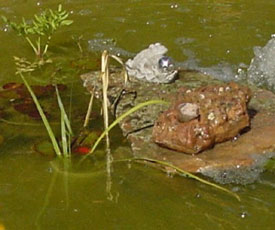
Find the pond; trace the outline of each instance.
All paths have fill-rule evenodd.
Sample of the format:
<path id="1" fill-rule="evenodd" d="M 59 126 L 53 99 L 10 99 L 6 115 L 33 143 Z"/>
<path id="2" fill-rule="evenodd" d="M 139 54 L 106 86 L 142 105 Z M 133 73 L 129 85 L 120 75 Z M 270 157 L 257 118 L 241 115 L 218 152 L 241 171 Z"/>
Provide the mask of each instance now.
<path id="1" fill-rule="evenodd" d="M 15 105 L 19 100 L 13 96 L 0 94 L 0 229 L 141 229 L 231 229 L 274 229 L 275 187 L 274 173 L 270 171 L 264 172 L 255 183 L 246 185 L 229 184 L 224 186 L 241 196 L 241 202 L 221 191 L 187 178 L 169 175 L 150 167 L 138 164 L 115 163 L 113 167 L 111 180 L 106 176 L 104 151 L 99 150 L 90 160 L 86 160 L 80 169 L 76 169 L 67 162 L 60 162 L 48 153 L 39 151 L 40 145 L 48 141 L 47 134 L 41 121 L 21 112 L 15 111 Z M 49 55 L 56 64 L 54 68 L 46 71 L 38 70 L 35 74 L 39 77 L 27 79 L 34 85 L 45 85 L 55 82 L 66 85 L 67 89 L 61 92 L 66 108 L 70 109 L 73 129 L 77 132 L 81 129 L 90 97 L 82 85 L 80 74 L 99 69 L 101 53 L 105 48 L 126 60 L 152 43 L 160 42 L 169 48 L 169 54 L 178 64 L 188 68 L 200 68 L 218 77 L 234 77 L 239 67 L 246 69 L 254 55 L 253 50 L 254 46 L 264 46 L 274 33 L 275 23 L 275 0 L 258 1 L 254 0 L 195 0 L 168 1 L 154 0 L 126 0 L 122 1 L 106 0 L 61 0 L 63 8 L 70 12 L 70 18 L 75 22 L 70 26 L 62 28 L 53 38 L 49 50 Z M 13 56 L 32 58 L 32 51 L 23 40 L 1 21 L 0 26 L 0 85 L 12 82 L 22 82 L 16 73 Z M 4 15 L 14 21 L 19 21 L 23 17 L 27 19 L 47 8 L 57 9 L 57 2 L 53 0 L 42 1 L 22 0 L 5 1 L 0 0 L 0 15 Z M 54 95 L 43 95 L 44 107 L 49 114 L 51 123 L 58 136 L 59 132 L 59 115 Z M 111 142 L 114 154 L 125 156 L 129 154 L 129 146 L 117 128 L 111 137 Z M 102 124 L 99 112 L 94 112 L 91 124 L 98 132 L 102 131 Z"/>

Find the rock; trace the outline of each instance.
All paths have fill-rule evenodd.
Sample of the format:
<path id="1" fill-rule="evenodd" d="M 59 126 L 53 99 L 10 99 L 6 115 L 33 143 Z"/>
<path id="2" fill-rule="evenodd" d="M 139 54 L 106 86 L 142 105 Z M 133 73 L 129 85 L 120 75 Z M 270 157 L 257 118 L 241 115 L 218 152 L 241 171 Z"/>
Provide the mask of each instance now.
<path id="1" fill-rule="evenodd" d="M 151 44 L 148 48 L 143 50 L 136 55 L 133 59 L 129 59 L 126 63 L 126 68 L 129 75 L 138 78 L 136 79 L 144 80 L 149 82 L 162 83 L 169 83 L 175 79 L 178 70 L 174 70 L 174 66 L 171 59 L 165 55 L 168 50 L 167 48 L 159 43 Z"/>
<path id="2" fill-rule="evenodd" d="M 174 104 L 166 111 L 161 114 L 155 123 L 153 130 L 152 139 L 153 141 L 162 146 L 178 151 L 190 154 L 195 154 L 212 147 L 214 144 L 231 139 L 237 135 L 244 128 L 249 126 L 249 118 L 246 105 L 250 97 L 250 90 L 246 87 L 242 87 L 232 82 L 231 83 L 219 85 L 201 87 L 196 89 L 189 89 L 185 88 L 179 89 L 179 93 L 176 98 Z"/>
<path id="3" fill-rule="evenodd" d="M 272 37 L 267 43 L 264 47 L 254 47 L 254 56 L 247 71 L 247 77 L 249 82 L 254 84 L 258 86 L 265 86 L 269 89 L 274 91 L 275 89 L 275 65 L 274 61 L 275 55 L 275 35 L 272 35 Z"/>
<path id="4" fill-rule="evenodd" d="M 270 158 L 275 150 L 275 96 L 272 92 L 254 87 L 250 87 L 251 91 L 251 99 L 248 104 L 248 108 L 250 119 L 250 128 L 241 132 L 239 136 L 231 140 L 214 145 L 213 148 L 205 150 L 196 155 L 185 154 L 162 147 L 152 141 L 152 128 L 159 115 L 169 108 L 163 105 L 153 105 L 149 107 L 145 107 L 120 122 L 120 126 L 124 134 L 130 142 L 132 151 L 135 157 L 146 157 L 169 162 L 182 169 L 194 173 L 201 173 L 213 177 L 218 181 L 222 183 L 234 182 L 239 183 L 245 183 L 253 181 L 256 178 L 254 172 L 258 172 L 262 170 L 262 165 L 268 158 Z M 198 88 L 210 85 L 220 85 L 224 83 L 215 79 L 210 76 L 191 70 L 178 70 L 178 78 L 175 82 L 168 84 L 158 84 L 141 81 L 136 78 L 130 78 L 130 82 L 124 85 L 124 77 L 123 72 L 119 69 L 111 69 L 108 93 L 108 97 L 110 101 L 110 110 L 115 116 L 119 116 L 133 107 L 142 102 L 153 99 L 160 99 L 174 103 L 179 89 L 183 87 L 194 91 Z M 101 81 L 99 76 L 99 72 L 91 72 L 81 76 L 88 91 L 92 92 L 95 85 L 95 94 L 100 100 L 101 96 Z M 234 179 L 230 179 L 229 175 L 234 175 Z M 261 169 L 257 171 L 255 168 Z M 247 175 L 250 176 L 248 180 Z"/>

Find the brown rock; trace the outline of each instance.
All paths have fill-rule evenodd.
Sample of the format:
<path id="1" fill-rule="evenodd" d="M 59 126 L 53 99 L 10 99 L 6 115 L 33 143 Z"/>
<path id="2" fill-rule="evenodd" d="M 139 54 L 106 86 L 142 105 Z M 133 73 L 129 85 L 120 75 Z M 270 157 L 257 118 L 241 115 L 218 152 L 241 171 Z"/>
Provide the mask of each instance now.
<path id="1" fill-rule="evenodd" d="M 249 88 L 240 86 L 232 82 L 231 83 L 218 85 L 201 87 L 193 90 L 185 88 L 181 88 L 175 103 L 166 111 L 160 115 L 154 126 L 152 138 L 159 145 L 178 151 L 190 154 L 195 154 L 212 147 L 216 143 L 224 142 L 236 136 L 241 130 L 249 125 L 249 118 L 246 106 L 251 94 Z"/>
<path id="2" fill-rule="evenodd" d="M 254 181 L 262 170 L 266 160 L 275 155 L 275 95 L 273 92 L 250 86 L 252 96 L 248 104 L 250 119 L 250 126 L 233 139 L 214 145 L 213 148 L 207 149 L 197 155 L 186 154 L 166 148 L 164 148 L 152 141 L 152 126 L 162 112 L 168 109 L 165 105 L 152 105 L 144 108 L 130 115 L 119 123 L 122 131 L 129 141 L 131 145 L 132 152 L 134 157 L 147 158 L 168 162 L 183 170 L 194 173 L 201 173 L 211 177 L 221 183 L 249 183 Z M 119 70 L 112 69 L 110 77 L 108 95 L 109 98 L 115 98 L 120 97 L 119 101 L 113 104 L 110 108 L 114 115 L 119 116 L 127 111 L 134 106 L 142 102 L 152 99 L 161 99 L 172 103 L 176 101 L 179 89 L 189 89 L 194 91 L 198 88 L 225 84 L 209 76 L 195 71 L 187 70 L 183 70 L 179 71 L 179 79 L 170 84 L 159 84 L 147 83 L 133 79 L 125 86 L 123 73 Z M 95 85 L 95 96 L 101 98 L 101 81 L 99 72 L 91 72 L 81 76 L 85 86 L 89 91 L 93 91 Z M 196 111 L 193 114 L 188 112 L 189 117 L 181 122 L 189 121 L 196 118 Z M 237 86 L 244 90 L 245 94 L 251 95 L 248 89 Z M 228 115 L 232 120 L 234 113 L 228 113 Z M 113 157 L 121 156 L 119 151 Z M 188 102 L 194 105 L 194 101 Z M 125 89 L 122 95 L 122 89 Z"/>

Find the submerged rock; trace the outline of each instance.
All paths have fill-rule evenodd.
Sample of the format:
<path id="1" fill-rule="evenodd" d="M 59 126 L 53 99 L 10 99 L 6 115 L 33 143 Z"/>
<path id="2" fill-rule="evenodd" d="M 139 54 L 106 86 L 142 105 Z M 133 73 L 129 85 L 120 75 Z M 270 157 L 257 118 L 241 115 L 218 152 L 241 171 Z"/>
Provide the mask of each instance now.
<path id="1" fill-rule="evenodd" d="M 185 154 L 165 148 L 161 147 L 152 140 L 152 128 L 159 115 L 169 108 L 165 105 L 154 105 L 143 108 L 124 119 L 120 124 L 121 129 L 131 144 L 132 151 L 134 156 L 151 158 L 168 162 L 184 170 L 195 173 L 202 173 L 212 177 L 218 181 L 224 183 L 234 182 L 239 183 L 245 183 L 253 181 L 260 171 L 253 168 L 261 168 L 263 163 L 270 157 L 275 150 L 275 96 L 272 92 L 256 88 L 251 88 L 251 99 L 248 104 L 248 109 L 250 120 L 250 127 L 246 129 L 242 130 L 241 134 L 231 140 L 214 145 L 213 148 L 205 150 L 196 155 Z M 110 103 L 110 109 L 115 116 L 119 116 L 138 104 L 153 99 L 161 99 L 169 102 L 175 105 L 175 99 L 178 95 L 178 90 L 183 87 L 188 90 L 195 92 L 201 87 L 219 85 L 225 84 L 209 76 L 195 71 L 187 70 L 179 70 L 177 80 L 170 84 L 157 84 L 150 82 L 141 81 L 136 78 L 130 78 L 130 82 L 124 85 L 124 75 L 120 69 L 111 69 L 110 74 L 108 96 Z M 99 72 L 91 72 L 81 76 L 84 82 L 84 85 L 91 93 L 95 86 L 95 95 L 101 99 L 101 80 L 99 76 Z M 192 105 L 190 111 L 190 120 L 197 118 L 196 106 Z M 203 117 L 210 120 L 214 117 L 209 114 Z M 195 101 L 189 101 L 188 103 L 195 104 L 199 106 L 201 105 Z M 249 90 L 244 90 L 244 95 L 250 95 Z M 240 127 L 245 127 L 247 123 L 245 122 Z M 245 111 L 243 106 L 239 111 Z M 249 179 L 245 176 L 249 174 Z M 254 175 L 252 172 L 258 172 Z M 232 178 L 235 176 L 240 178 Z"/>
<path id="2" fill-rule="evenodd" d="M 189 89 L 185 88 L 179 89 L 179 92 L 175 99 L 175 101 L 169 109 L 161 114 L 155 123 L 152 136 L 153 141 L 162 146 L 178 151 L 190 154 L 195 154 L 210 148 L 216 143 L 220 143 L 233 138 L 244 128 L 249 126 L 249 118 L 246 104 L 250 98 L 250 91 L 247 87 L 243 87 L 231 82 L 232 83 L 210 86 L 206 86 L 195 89 Z"/>

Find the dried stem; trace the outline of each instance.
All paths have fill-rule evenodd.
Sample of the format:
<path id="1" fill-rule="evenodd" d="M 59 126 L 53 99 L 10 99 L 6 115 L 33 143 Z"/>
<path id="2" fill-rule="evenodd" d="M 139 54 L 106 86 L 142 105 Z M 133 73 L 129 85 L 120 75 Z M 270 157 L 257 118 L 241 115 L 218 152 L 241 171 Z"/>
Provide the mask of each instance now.
<path id="1" fill-rule="evenodd" d="M 102 84 L 103 102 L 102 107 L 103 107 L 104 125 L 105 130 L 107 130 L 109 125 L 108 106 L 108 99 L 107 95 L 108 87 L 109 76 L 108 63 L 108 52 L 105 50 L 102 55 L 101 64 L 101 74 Z M 109 146 L 109 136 L 107 131 L 106 136 L 106 141 L 107 149 Z"/>
<path id="2" fill-rule="evenodd" d="M 87 111 L 85 118 L 84 124 L 83 127 L 86 128 L 89 122 L 90 116 L 91 116 L 92 108 L 93 104 L 94 94 L 95 87 L 94 87 L 91 93 L 91 95 Z"/>

